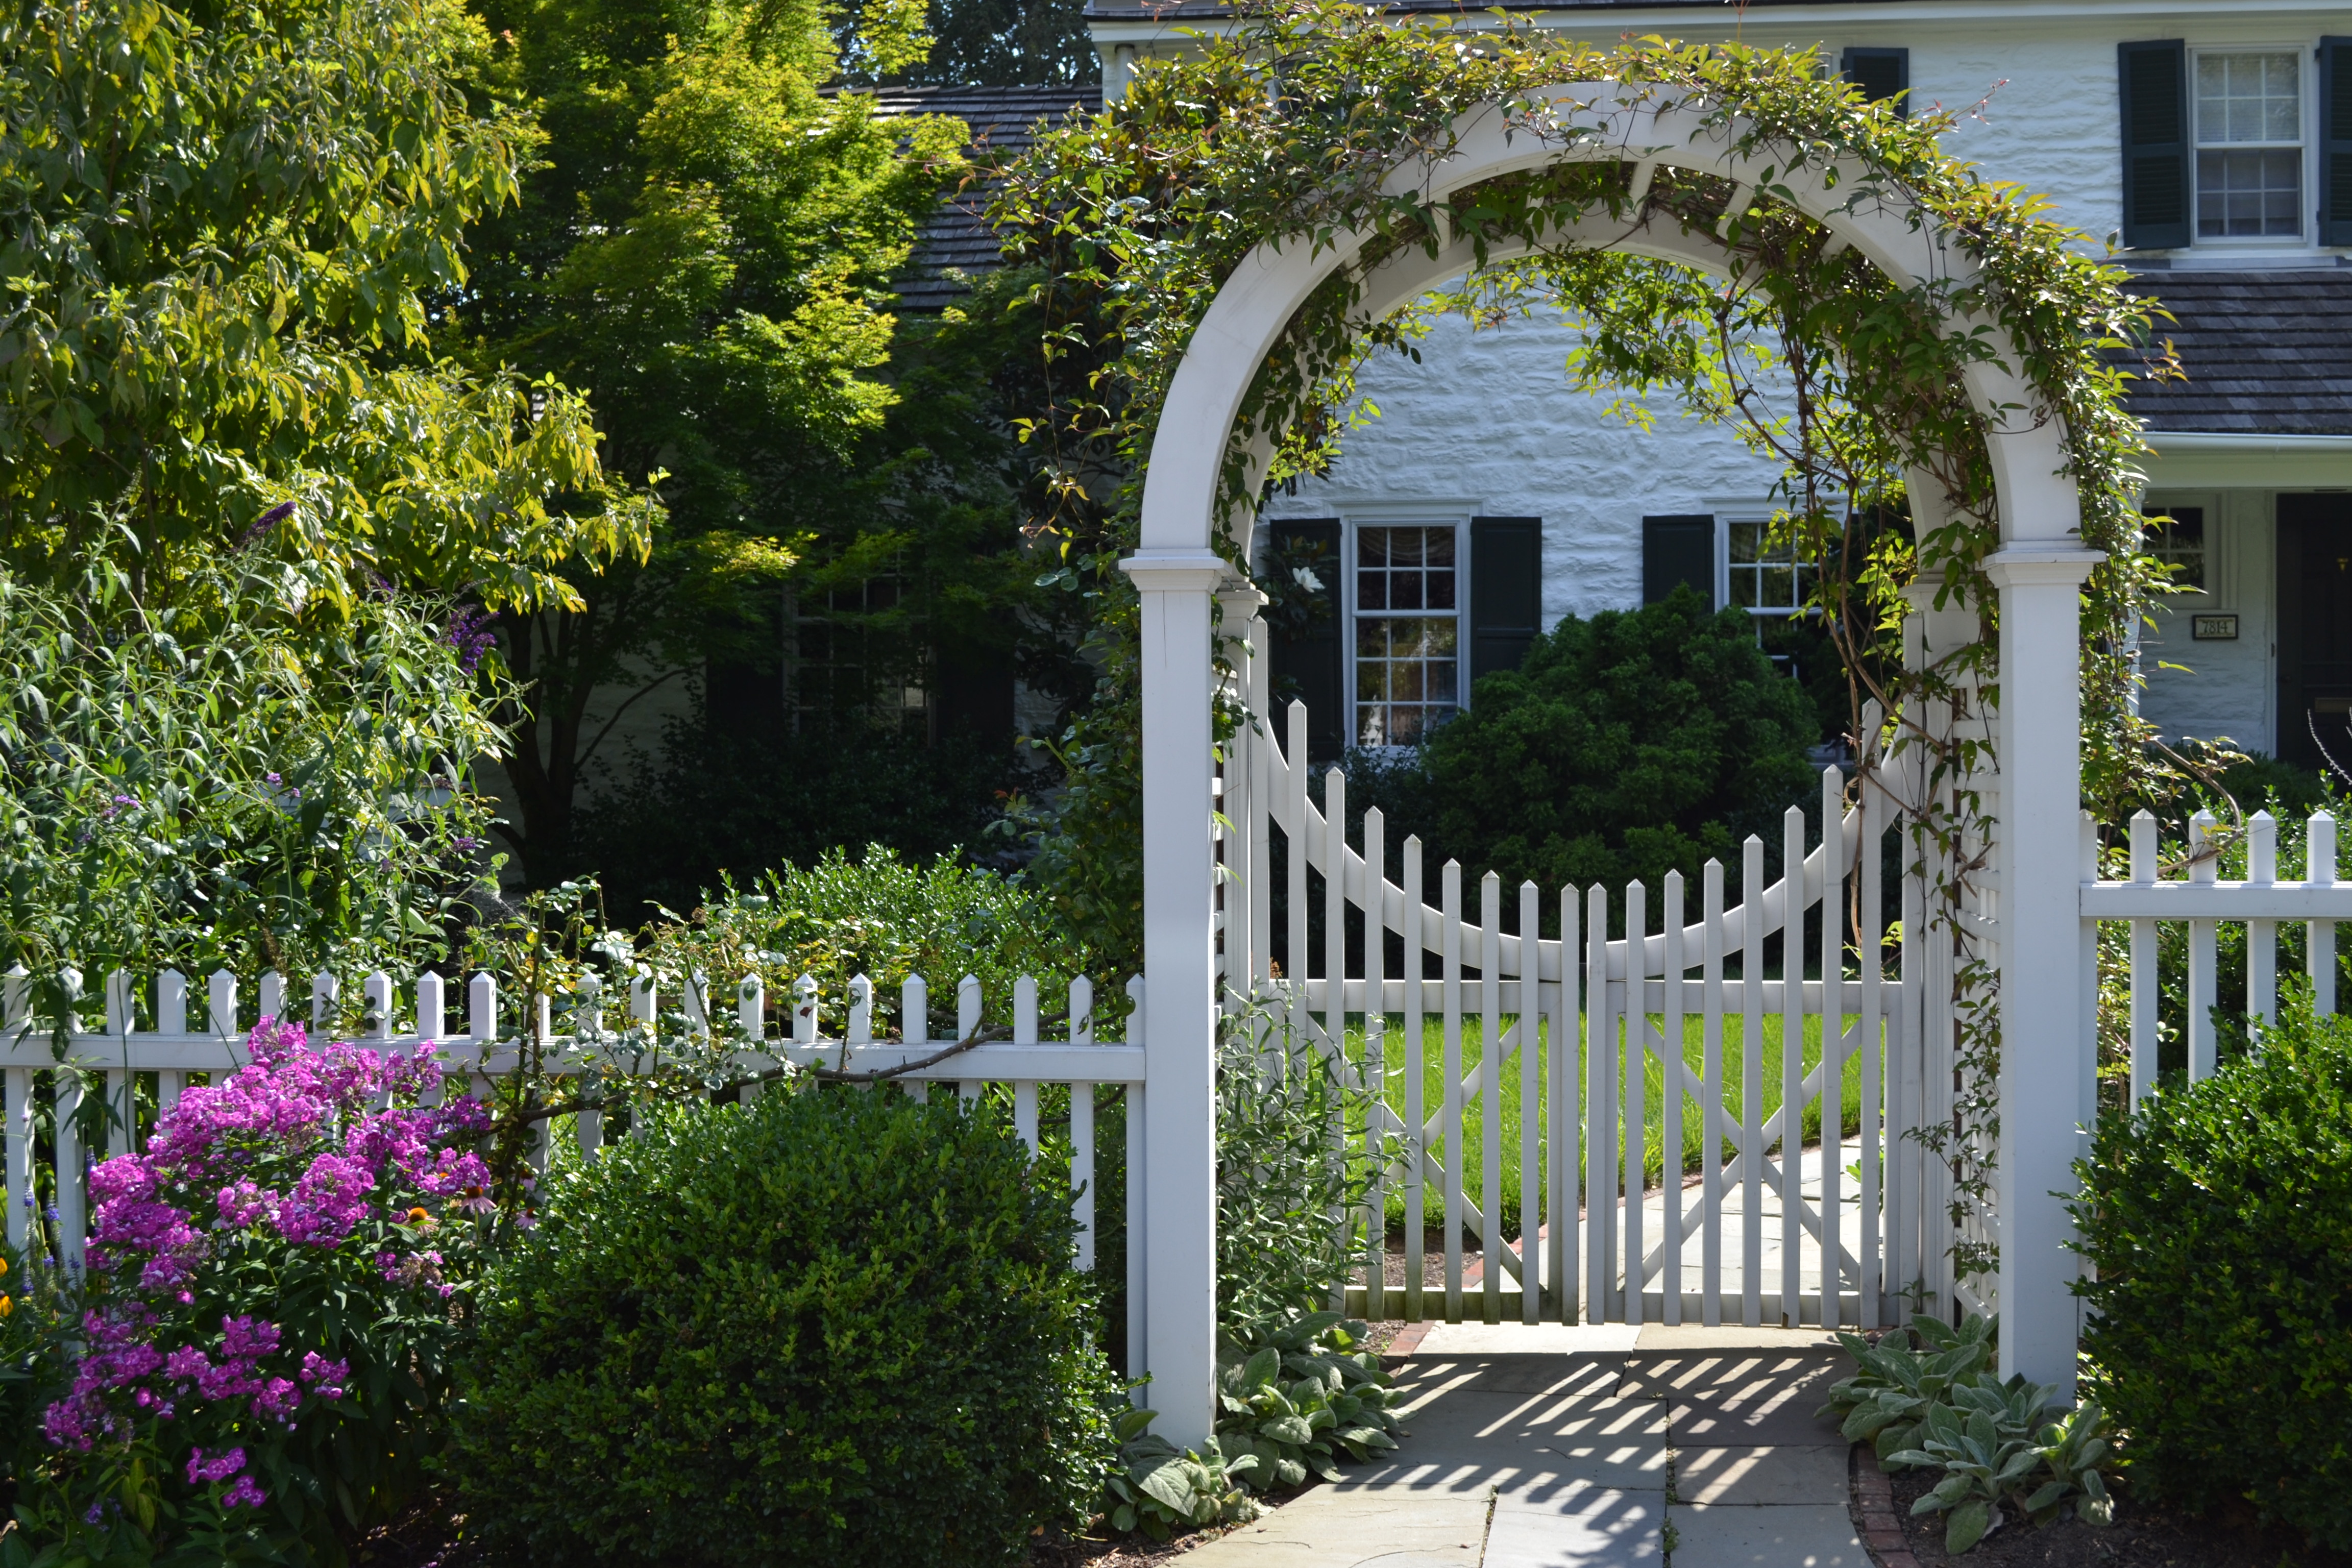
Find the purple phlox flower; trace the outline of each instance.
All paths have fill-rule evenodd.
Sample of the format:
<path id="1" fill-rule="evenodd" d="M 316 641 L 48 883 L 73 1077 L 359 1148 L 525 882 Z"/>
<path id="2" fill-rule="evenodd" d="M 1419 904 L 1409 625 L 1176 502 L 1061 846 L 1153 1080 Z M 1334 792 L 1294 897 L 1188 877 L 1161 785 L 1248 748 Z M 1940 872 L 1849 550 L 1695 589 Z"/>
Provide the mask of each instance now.
<path id="1" fill-rule="evenodd" d="M 278 785 L 282 782 L 280 774 L 275 772 L 269 772 L 265 774 L 265 781 L 271 785 Z"/>
<path id="2" fill-rule="evenodd" d="M 365 1215 L 365 1197 L 377 1185 L 365 1162 L 344 1155 L 329 1153 L 318 1156 L 298 1184 L 295 1193 L 279 1213 L 279 1227 L 289 1240 L 304 1244 L 331 1246 L 341 1242 Z"/>
<path id="3" fill-rule="evenodd" d="M 227 1479 L 243 1469 L 246 1462 L 245 1451 L 241 1447 L 222 1451 L 207 1461 L 205 1450 L 198 1447 L 193 1450 L 186 1468 L 187 1481 L 192 1485 L 216 1483 Z"/>
<path id="4" fill-rule="evenodd" d="M 255 1482 L 249 1473 L 239 1477 L 222 1500 L 225 1507 L 231 1509 L 241 1507 L 259 1507 L 267 1502 L 267 1495 Z"/>
<path id="5" fill-rule="evenodd" d="M 290 1380 L 281 1377 L 274 1377 L 268 1380 L 253 1395 L 252 1405 L 255 1411 L 262 1415 L 289 1426 L 291 1414 L 299 1405 L 302 1395 L 299 1387 Z"/>
<path id="6" fill-rule="evenodd" d="M 222 1319 L 222 1352 L 224 1355 L 244 1359 L 257 1359 L 275 1352 L 280 1344 L 281 1331 L 277 1325 L 247 1316 Z"/>
<path id="7" fill-rule="evenodd" d="M 164 1371 L 167 1377 L 183 1384 L 192 1381 L 209 1369 L 211 1364 L 204 1352 L 198 1347 L 189 1345 L 177 1348 L 167 1355 Z"/>
<path id="8" fill-rule="evenodd" d="M 331 1400 L 341 1398 L 344 1391 L 342 1386 L 349 1374 L 349 1363 L 341 1359 L 327 1359 L 314 1351 L 306 1353 L 298 1375 L 301 1382 L 314 1385 L 314 1392 L 320 1397 Z"/>

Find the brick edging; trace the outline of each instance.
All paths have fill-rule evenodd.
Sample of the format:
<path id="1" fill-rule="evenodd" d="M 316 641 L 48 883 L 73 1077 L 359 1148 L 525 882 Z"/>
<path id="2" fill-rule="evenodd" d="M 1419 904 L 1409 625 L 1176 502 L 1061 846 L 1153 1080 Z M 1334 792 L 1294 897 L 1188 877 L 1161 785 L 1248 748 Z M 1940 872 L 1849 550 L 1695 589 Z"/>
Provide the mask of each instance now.
<path id="1" fill-rule="evenodd" d="M 1916 1556 L 1910 1552 L 1892 1496 L 1891 1480 L 1881 1467 L 1873 1446 L 1856 1443 L 1851 1449 L 1851 1510 L 1863 1541 L 1877 1568 L 1920 1568 Z"/>

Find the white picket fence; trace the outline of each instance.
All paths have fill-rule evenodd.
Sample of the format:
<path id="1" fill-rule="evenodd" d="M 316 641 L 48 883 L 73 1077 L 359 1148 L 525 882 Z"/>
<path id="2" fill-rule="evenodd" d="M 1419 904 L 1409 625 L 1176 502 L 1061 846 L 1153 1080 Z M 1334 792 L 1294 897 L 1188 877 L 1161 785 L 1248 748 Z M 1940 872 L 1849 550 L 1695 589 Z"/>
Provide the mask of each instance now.
<path id="1" fill-rule="evenodd" d="M 1062 1039 L 1042 1034 L 1038 984 L 1026 977 L 1014 983 L 1010 1040 L 985 1042 L 893 1080 L 919 1098 L 935 1083 L 953 1083 L 969 1100 L 995 1084 L 1007 1087 L 1015 1133 L 1037 1151 L 1041 1088 L 1068 1085 L 1070 1173 L 1080 1267 L 1095 1266 L 1096 1085 L 1122 1085 L 1130 1150 L 1139 1144 L 1145 1096 L 1145 1051 L 1132 1024 L 1123 1044 L 1095 1038 L 1093 984 L 1083 977 L 1071 984 Z M 188 978 L 168 970 L 142 995 L 126 972 L 107 977 L 103 1033 L 70 1025 L 64 1062 L 105 1076 L 109 1155 L 131 1150 L 152 1127 L 136 1110 L 135 1077 L 152 1073 L 156 1108 L 169 1110 L 191 1079 L 244 1066 L 246 1035 L 257 1017 L 288 1016 L 288 985 L 275 972 L 259 976 L 257 1008 L 244 1010 L 237 978 L 224 971 L 208 977 L 204 1026 L 191 1028 Z M 79 1268 L 87 1232 L 86 1163 L 75 1118 L 84 1097 L 80 1074 L 47 1072 L 58 1065 L 50 1021 L 27 1016 L 28 979 L 21 966 L 7 974 L 0 1003 L 0 1131 L 5 1131 L 7 1235 L 12 1247 L 25 1247 L 34 1222 L 35 1101 L 48 1097 L 54 1109 L 55 1235 L 62 1262 Z M 928 985 L 910 976 L 900 990 L 900 1039 L 876 1039 L 873 984 L 862 974 L 848 984 L 842 1038 L 820 1037 L 817 983 L 803 976 L 782 1020 L 790 1033 L 773 1033 L 763 983 L 752 976 L 738 984 L 730 1046 L 734 1068 L 748 1079 L 786 1064 L 866 1073 L 915 1062 L 973 1037 L 985 1016 L 982 982 L 969 975 L 957 986 L 955 1034 L 934 1039 Z M 515 1071 L 522 1037 L 503 1023 L 495 978 L 477 973 L 467 985 L 465 1028 L 447 1031 L 446 981 L 428 972 L 400 986 L 382 973 L 365 979 L 365 1027 L 352 1044 L 407 1051 L 427 1043 L 454 1079 L 444 1089 L 487 1095 L 491 1079 Z M 593 1070 L 608 1082 L 627 1073 L 609 1046 L 614 1026 L 592 981 L 571 1016 L 573 1033 L 554 1034 L 548 997 L 534 997 L 533 1037 L 545 1041 L 548 1069 L 562 1076 Z M 1143 1226 L 1141 1182 L 1128 1183 L 1130 1284 L 1139 1278 Z M 338 981 L 324 973 L 314 979 L 305 1014 L 319 1026 L 334 1016 Z M 707 1030 L 713 1016 L 707 983 L 699 977 L 682 998 L 690 1028 Z M 658 1016 L 656 986 L 640 979 L 626 995 L 626 1018 L 643 1024 Z M 603 1114 L 585 1110 L 572 1119 L 579 1147 L 592 1156 L 603 1142 Z M 1141 1289 L 1129 1289 L 1130 1344 L 1140 1344 Z M 1143 981 L 1135 978 L 1127 991 L 1139 1004 Z M 546 1122 L 541 1122 L 540 1160 L 546 1157 Z"/>
<path id="2" fill-rule="evenodd" d="M 2265 811 L 2246 818 L 2247 878 L 2221 882 L 2214 846 L 2220 828 L 2210 811 L 2191 818 L 2186 875 L 2167 879 L 2159 866 L 2157 821 L 2144 810 L 2129 823 L 2130 879 L 2099 880 L 2095 845 L 2086 833 L 2082 911 L 2087 931 L 2096 920 L 2127 920 L 2130 1095 L 2136 1104 L 2156 1083 L 2158 1039 L 2158 924 L 2171 921 L 2187 926 L 2186 1003 L 2187 1070 L 2192 1082 L 2212 1074 L 2218 1062 L 2212 1011 L 2219 1003 L 2218 938 L 2222 923 L 2243 922 L 2247 931 L 2246 1015 L 2262 1022 L 2276 1018 L 2279 989 L 2277 941 L 2282 922 L 2300 921 L 2305 925 L 2305 973 L 2318 1013 L 2336 1012 L 2336 921 L 2352 919 L 2352 883 L 2336 879 L 2336 822 L 2324 810 L 2307 818 L 2305 876 L 2299 880 L 2278 878 L 2276 821 Z"/>
<path id="3" fill-rule="evenodd" d="M 1433 905 L 1418 838 L 1403 843 L 1401 882 L 1387 880 L 1382 814 L 1366 813 L 1360 846 L 1345 842 L 1345 776 L 1328 772 L 1319 810 L 1307 794 L 1305 707 L 1292 703 L 1282 745 L 1269 727 L 1238 735 L 1223 774 L 1224 968 L 1232 994 L 1282 997 L 1297 1032 L 1360 1065 L 1360 1081 L 1389 1085 L 1367 1131 L 1368 1150 L 1401 1146 L 1402 1160 L 1383 1161 L 1371 1214 L 1402 1187 L 1405 1285 L 1385 1287 L 1379 1221 L 1350 1306 L 1380 1317 L 1591 1321 L 1882 1324 L 1898 1317 L 1905 1291 L 1948 1289 L 1932 1216 L 1945 1201 L 1934 1163 L 1906 1132 L 1940 1110 L 1930 1082 L 1949 1065 L 1923 1037 L 1922 970 L 1907 940 L 1896 975 L 1883 971 L 1883 844 L 1899 815 L 1884 787 L 1848 808 L 1838 768 L 1822 776 L 1826 841 L 1807 846 L 1803 812 L 1790 808 L 1783 824 L 1784 878 L 1765 889 L 1762 841 L 1744 845 L 1740 906 L 1726 909 L 1724 868 L 1709 861 L 1695 902 L 1680 874 L 1623 889 L 1629 940 L 1609 938 L 1607 889 L 1566 888 L 1552 895 L 1559 936 L 1538 936 L 1548 895 L 1530 882 L 1516 889 L 1516 919 L 1494 874 L 1480 879 L 1476 923 L 1465 917 L 1462 867 L 1438 868 Z M 1287 952 L 1306 967 L 1310 899 L 1324 908 L 1320 973 L 1276 973 L 1270 912 L 1272 834 L 1286 840 Z M 1765 1110 L 1766 1018 L 1778 1020 L 1780 1040 L 1826 1042 L 1811 1068 L 1796 1048 L 1779 1052 L 1777 1107 Z M 1643 1180 L 1654 1076 L 1668 1179 L 1656 1189 Z M 1443 1098 L 1423 1104 L 1427 1023 L 1440 1026 Z M 1442 1285 L 1424 1285 L 1423 1225 L 1443 1217 Z M 1507 1240 L 1502 1161 L 1517 1163 L 1517 1241 Z M 1844 1068 L 1859 1059 L 1858 1134 L 1844 1133 Z M 1768 977 L 1767 937 L 1789 932 L 1790 980 Z M 1473 1303 L 1464 1284 L 1465 1231 L 1478 1238 L 1483 1273 Z M 1506 1074 L 1517 1076 L 1517 1146 L 1504 1148 Z M 1475 1184 L 1460 1155 L 1475 1109 L 1482 1158 Z M 1407 961 L 1396 976 L 1370 927 L 1400 936 Z M 1903 888 L 1906 937 L 1920 931 L 1916 879 Z M 1804 914 L 1827 905 L 1815 953 L 1804 952 Z M 1822 1139 L 1806 1150 L 1798 1132 L 1805 1107 L 1818 1109 Z M 1860 940 L 1846 948 L 1848 893 L 1859 898 Z M 1685 1134 L 1696 1130 L 1701 1150 L 1735 1152 L 1685 1163 Z M 1402 1075 L 1387 1067 L 1389 1030 L 1402 1031 Z M 1686 1061 L 1687 1026 L 1696 1021 L 1700 1065 Z M 1482 1045 L 1465 1072 L 1465 1024 Z M 1738 1031 L 1727 1058 L 1726 1019 Z"/>

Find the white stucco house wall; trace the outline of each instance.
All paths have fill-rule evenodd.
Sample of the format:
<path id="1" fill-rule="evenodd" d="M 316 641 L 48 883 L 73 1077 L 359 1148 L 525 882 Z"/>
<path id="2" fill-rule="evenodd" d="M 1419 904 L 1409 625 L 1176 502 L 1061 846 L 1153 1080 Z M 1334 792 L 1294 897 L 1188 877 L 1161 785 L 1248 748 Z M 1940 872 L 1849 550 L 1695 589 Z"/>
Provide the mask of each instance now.
<path id="1" fill-rule="evenodd" d="M 1810 47 L 1872 90 L 1963 111 L 1946 144 L 1994 178 L 2031 186 L 2172 310 L 2188 383 L 2142 386 L 2133 405 L 2154 432 L 2144 510 L 2177 520 L 2166 538 L 2202 589 L 2158 612 L 2143 640 L 2144 710 L 2168 736 L 2228 737 L 2251 749 L 2314 762 L 2313 722 L 2352 763 L 2352 8 L 2306 0 L 1749 0 L 1749 4 L 1558 1 L 1507 6 L 1531 23 L 1607 45 L 1626 35 Z M 1275 498 L 1261 528 L 1323 542 L 1349 565 L 1331 646 L 1294 656 L 1318 714 L 1318 748 L 1402 741 L 1469 699 L 1470 664 L 1514 658 L 1532 613 L 1547 629 L 1563 616 L 1633 605 L 1682 580 L 1763 617 L 1788 612 L 1791 597 L 1751 561 L 1757 524 L 1771 516 L 1774 471 L 1726 432 L 1665 412 L 1645 434 L 1566 389 L 1562 368 L 1574 334 L 1554 320 L 1522 320 L 1483 331 L 1448 318 L 1420 346 L 1422 359 L 1376 358 L 1360 381 L 1381 417 L 1350 434 L 1334 472 Z M 1087 14 L 1109 97 L 1139 64 L 1232 24 L 1223 6 L 1095 0 Z"/>

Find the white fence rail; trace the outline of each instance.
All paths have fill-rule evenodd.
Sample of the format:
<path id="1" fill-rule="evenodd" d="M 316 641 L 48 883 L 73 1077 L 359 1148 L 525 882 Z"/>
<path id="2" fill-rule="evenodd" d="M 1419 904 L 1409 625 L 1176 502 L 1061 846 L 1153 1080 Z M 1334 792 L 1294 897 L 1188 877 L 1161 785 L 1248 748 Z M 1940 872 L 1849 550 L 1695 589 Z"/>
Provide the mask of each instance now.
<path id="1" fill-rule="evenodd" d="M 1459 865 L 1437 868 L 1433 905 L 1418 838 L 1403 843 L 1401 881 L 1389 881 L 1382 814 L 1367 812 L 1360 846 L 1346 842 L 1345 776 L 1329 771 L 1320 809 L 1308 796 L 1304 705 L 1289 705 L 1285 744 L 1265 719 L 1236 734 L 1223 773 L 1223 964 L 1233 997 L 1281 997 L 1296 1030 L 1382 1089 L 1367 1146 L 1401 1145 L 1371 1197 L 1364 1278 L 1347 1303 L 1372 1315 L 1521 1321 L 1881 1324 L 1950 1289 L 1942 1167 L 1909 1132 L 1948 1110 L 1950 1034 L 1927 984 L 1918 879 L 1904 879 L 1902 960 L 1885 973 L 1882 847 L 1899 816 L 1884 759 L 1852 809 L 1837 768 L 1822 776 L 1826 841 L 1807 846 L 1803 813 L 1790 808 L 1783 824 L 1783 879 L 1764 888 L 1764 845 L 1750 837 L 1740 867 L 1745 902 L 1726 910 L 1724 868 L 1709 861 L 1695 900 L 1680 875 L 1623 889 L 1628 939 L 1608 937 L 1608 890 L 1519 887 L 1510 899 L 1492 873 L 1480 879 L 1475 923 L 1466 915 Z M 1286 978 L 1273 958 L 1272 850 L 1278 832 L 1286 853 Z M 1388 1189 L 1402 1188 L 1404 1285 L 1384 1285 L 1384 1205 Z M 1764 1092 L 1769 1017 L 1783 1042 L 1820 1042 L 1811 1068 L 1796 1047 L 1779 1051 L 1774 1097 Z M 1658 1188 L 1644 1181 L 1654 1077 L 1665 1172 Z M 1425 1284 L 1424 1224 L 1442 1219 L 1441 1281 Z M 1857 1134 L 1845 1134 L 1844 1069 L 1858 1063 Z M 1311 973 L 1307 911 L 1321 900 L 1320 974 Z M 1516 1164 L 1517 1226 L 1502 1213 L 1504 1161 Z M 1517 1079 L 1517 1138 L 1506 1149 L 1506 1077 Z M 1464 1234 L 1477 1237 L 1483 1279 L 1465 1286 Z M 1765 941 L 1785 935 L 1784 980 L 1769 973 Z M 1440 1101 L 1423 1103 L 1427 1053 L 1439 1056 Z M 1475 1121 L 1481 1160 L 1475 1182 L 1461 1155 Z M 1820 909 L 1818 951 L 1805 951 L 1805 914 Z M 1801 1118 L 1818 1110 L 1820 1143 L 1803 1147 Z M 1402 941 L 1402 973 L 1388 973 L 1387 934 Z M 1392 1027 L 1402 1027 L 1401 1071 L 1388 1060 Z M 1682 1152 L 1695 1130 L 1702 1153 L 1694 1169 Z M 1549 902 L 1559 936 L 1538 935 Z M 1861 925 L 1847 948 L 1849 894 Z M 1465 1070 L 1465 1039 L 1475 1036 L 1477 1061 Z"/>
<path id="2" fill-rule="evenodd" d="M 2268 812 L 2258 812 L 2246 821 L 2247 877 L 2240 881 L 2220 881 L 2216 818 L 2201 811 L 2191 819 L 2185 877 L 2166 878 L 2159 861 L 2158 822 L 2143 810 L 2129 824 L 2130 879 L 2100 880 L 2087 820 L 2081 910 L 2087 933 L 2097 920 L 2127 921 L 2130 1095 L 2136 1104 L 2158 1081 L 2160 1008 L 2159 925 L 2168 921 L 2187 927 L 2183 990 L 2187 1074 L 2192 1082 L 2210 1075 L 2217 1067 L 2218 1043 L 2212 1011 L 2224 1001 L 2219 993 L 2219 931 L 2223 923 L 2242 922 L 2247 931 L 2244 1011 L 2250 1018 L 2269 1022 L 2278 1016 L 2278 935 L 2283 923 L 2301 921 L 2305 927 L 2305 972 L 2318 1013 L 2336 1012 L 2336 921 L 2352 919 L 2352 883 L 2336 879 L 2336 824 L 2327 812 L 2315 813 L 2306 822 L 2306 861 L 2302 880 L 2279 879 L 2276 824 Z"/>
<path id="3" fill-rule="evenodd" d="M 1070 985 L 1064 1037 L 1048 1040 L 1041 1031 L 1038 984 L 1026 977 L 1014 983 L 1010 1040 L 984 1042 L 893 1079 L 919 1098 L 934 1083 L 953 1083 L 969 1100 L 993 1084 L 1008 1088 L 1014 1130 L 1034 1152 L 1039 1148 L 1040 1089 L 1068 1085 L 1071 1179 L 1080 1266 L 1095 1266 L 1096 1085 L 1123 1086 L 1129 1149 L 1139 1146 L 1145 1093 L 1144 1049 L 1139 1038 L 1111 1044 L 1095 1038 L 1093 985 L 1082 977 Z M 152 1128 L 152 1113 L 142 1113 L 135 1079 L 152 1073 L 156 1111 L 170 1110 L 193 1078 L 228 1074 L 246 1062 L 246 1034 L 257 1018 L 289 1014 L 288 985 L 274 972 L 259 977 L 257 1008 L 244 1010 L 237 978 L 224 971 L 207 978 L 202 1022 L 192 1028 L 189 979 L 166 970 L 142 995 L 123 971 L 107 977 L 102 1033 L 69 1021 L 62 1064 L 105 1075 L 107 1155 L 132 1150 Z M 47 1099 L 51 1111 L 56 1241 L 67 1267 L 79 1268 L 87 1230 L 85 1165 L 100 1152 L 83 1149 L 77 1119 L 84 1096 L 81 1073 L 61 1072 L 51 1023 L 27 1017 L 28 978 L 20 967 L 5 977 L 5 1032 L 0 1032 L 0 1132 L 5 1132 L 7 1239 L 21 1250 L 32 1232 L 37 1101 Z M 819 1037 L 816 982 L 803 976 L 782 1019 L 790 1033 L 773 1035 L 762 982 L 748 977 L 736 987 L 732 1061 L 750 1079 L 786 1064 L 869 1073 L 922 1060 L 980 1032 L 986 997 L 976 976 L 957 986 L 955 1034 L 935 1039 L 927 983 L 911 976 L 901 988 L 902 1038 L 875 1039 L 872 984 L 861 974 L 847 986 L 845 1031 L 838 1040 Z M 383 973 L 365 980 L 368 1026 L 349 1040 L 359 1047 L 410 1051 L 427 1044 L 451 1078 L 443 1090 L 487 1095 L 492 1079 L 516 1071 L 521 1037 L 503 1028 L 495 978 L 477 973 L 467 985 L 465 1027 L 447 1029 L 447 981 L 427 973 L 399 987 Z M 602 999 L 590 988 L 573 1016 L 575 1034 L 552 1034 L 547 997 L 535 998 L 537 1037 L 548 1041 L 547 1071 L 564 1076 L 593 1071 L 608 1083 L 629 1075 L 614 1058 Z M 1140 1180 L 1129 1181 L 1127 1210 L 1130 1285 L 1140 1265 L 1145 1221 Z M 338 982 L 322 974 L 311 983 L 307 1011 L 314 1027 L 333 1017 Z M 579 1148 L 592 1156 L 604 1141 L 603 1113 L 587 1110 L 572 1119 Z M 656 988 L 641 979 L 626 996 L 626 1018 L 643 1024 L 657 1016 Z M 707 1030 L 712 1015 L 706 985 L 698 982 L 683 999 L 690 1026 Z M 1129 1289 L 1130 1345 L 1140 1345 L 1141 1289 Z M 541 1122 L 538 1158 L 545 1159 L 549 1124 Z M 1140 977 L 1127 991 L 1139 1004 Z"/>

